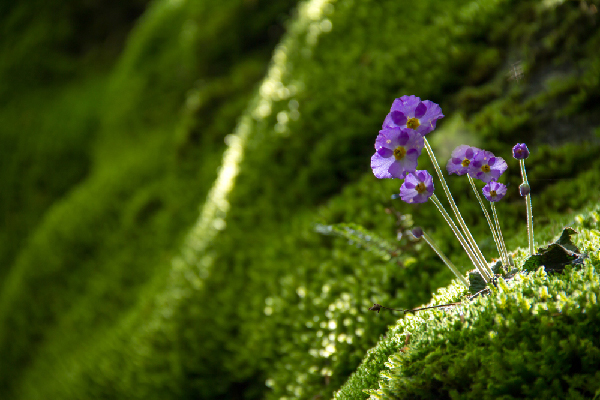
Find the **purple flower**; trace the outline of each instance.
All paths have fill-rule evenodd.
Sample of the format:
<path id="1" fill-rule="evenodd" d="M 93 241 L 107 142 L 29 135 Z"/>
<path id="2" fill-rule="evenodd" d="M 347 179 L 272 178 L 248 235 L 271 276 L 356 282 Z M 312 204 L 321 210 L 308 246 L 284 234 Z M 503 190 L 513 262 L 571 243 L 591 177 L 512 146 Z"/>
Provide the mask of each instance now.
<path id="1" fill-rule="evenodd" d="M 403 96 L 394 100 L 390 111 L 384 121 L 383 127 L 394 127 L 409 128 L 424 136 L 428 133 L 435 129 L 437 120 L 444 117 L 441 109 L 439 105 L 428 100 L 421 101 L 419 97 L 413 95 L 409 96 Z"/>
<path id="2" fill-rule="evenodd" d="M 419 170 L 410 173 L 406 176 L 405 180 L 400 189 L 400 195 L 402 200 L 408 203 L 424 203 L 433 193 L 434 189 L 433 180 L 430 174 L 425 170 Z"/>
<path id="3" fill-rule="evenodd" d="M 495 157 L 492 152 L 482 150 L 477 152 L 473 160 L 470 164 L 468 174 L 474 178 L 482 180 L 483 182 L 488 183 L 492 180 L 497 180 L 507 168 L 506 162 L 500 157 Z"/>
<path id="4" fill-rule="evenodd" d="M 403 179 L 407 173 L 415 171 L 417 166 L 417 160 L 424 146 L 424 141 L 423 137 L 413 130 L 405 128 L 384 128 L 380 132 L 376 140 L 375 145 L 376 152 L 371 159 L 371 167 L 376 177 L 380 179 L 387 178 L 396 178 Z"/>
<path id="5" fill-rule="evenodd" d="M 453 151 L 450 159 L 447 164 L 447 169 L 449 174 L 465 175 L 469 171 L 469 167 L 475 156 L 481 150 L 477 148 L 466 145 L 460 145 Z"/>
<path id="6" fill-rule="evenodd" d="M 492 202 L 496 202 L 502 199 L 505 195 L 507 190 L 505 185 L 495 181 L 491 181 L 485 185 L 482 190 L 484 195 L 488 200 Z"/>
<path id="7" fill-rule="evenodd" d="M 529 155 L 530 154 L 528 149 L 525 143 L 517 143 L 513 148 L 513 157 L 516 159 L 526 159 Z"/>

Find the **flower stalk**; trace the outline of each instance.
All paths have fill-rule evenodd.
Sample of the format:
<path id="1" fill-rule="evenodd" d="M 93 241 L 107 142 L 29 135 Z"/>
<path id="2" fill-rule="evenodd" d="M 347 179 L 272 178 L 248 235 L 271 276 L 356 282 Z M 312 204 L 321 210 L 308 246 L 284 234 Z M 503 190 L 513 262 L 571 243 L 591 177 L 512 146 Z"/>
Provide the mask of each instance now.
<path id="1" fill-rule="evenodd" d="M 485 216 L 487 221 L 494 240 L 496 245 L 499 256 L 502 260 L 503 265 L 509 266 L 509 260 L 507 252 L 503 240 L 500 239 L 498 235 L 497 230 L 494 225 L 479 193 L 477 189 L 474 181 L 472 177 L 468 174 L 468 179 L 477 198 Z"/>
<path id="2" fill-rule="evenodd" d="M 517 143 L 513 148 L 513 157 L 518 160 L 519 160 L 522 179 L 523 181 L 519 189 L 521 196 L 525 196 L 526 200 L 527 222 L 528 236 L 528 240 L 530 256 L 534 255 L 534 236 L 533 232 L 532 207 L 530 193 L 530 188 L 528 182 L 524 161 L 530 154 L 528 149 L 525 143 Z"/>
<path id="3" fill-rule="evenodd" d="M 494 202 L 490 202 L 492 211 L 494 217 L 499 243 L 501 244 L 503 253 L 506 260 L 506 263 L 503 262 L 503 264 L 507 269 L 507 273 L 508 271 L 509 273 L 511 264 L 509 256 L 507 252 L 500 225 L 500 223 L 495 206 Z"/>
<path id="4" fill-rule="evenodd" d="M 527 219 L 528 239 L 530 256 L 534 255 L 534 238 L 532 218 L 532 209 L 531 196 L 529 192 L 525 196 L 526 201 Z M 520 165 L 521 173 L 523 181 L 523 184 L 528 185 L 527 176 L 525 166 L 524 159 L 520 159 Z"/>
<path id="5" fill-rule="evenodd" d="M 484 280 L 488 283 L 491 279 L 492 274 L 491 271 L 485 262 L 482 263 L 473 250 L 463 235 L 441 203 L 435 194 L 433 194 L 430 199 L 436 206 L 448 224 L 459 241 L 475 267 L 477 268 Z"/>
<path id="6" fill-rule="evenodd" d="M 371 167 L 375 176 L 380 179 L 390 178 L 404 180 L 397 196 L 408 204 L 423 203 L 429 200 L 437 207 L 457 238 L 481 277 L 487 284 L 491 284 L 494 274 L 467 226 L 455 202 L 432 149 L 425 136 L 436 128 L 437 121 L 445 116 L 438 104 L 412 95 L 395 99 L 375 142 L 375 153 L 371 158 Z M 492 152 L 466 145 L 460 145 L 454 149 L 446 167 L 449 174 L 467 175 L 486 218 L 503 266 L 507 268 L 514 265 L 512 258 L 508 253 L 502 234 L 499 219 L 494 203 L 500 201 L 507 193 L 507 186 L 497 181 L 508 167 L 503 157 L 496 157 Z M 533 237 L 531 199 L 523 159 L 528 156 L 529 152 L 525 144 L 517 144 L 513 149 L 513 157 L 520 160 L 523 183 L 519 188 L 521 196 L 526 196 L 530 253 L 533 254 Z M 451 217 L 435 194 L 432 176 L 425 170 L 415 170 L 423 147 L 426 149 L 455 217 Z M 417 237 L 423 237 L 426 241 L 465 286 L 468 286 L 467 280 L 441 251 L 439 247 L 419 228 Z M 485 198 L 491 202 L 493 222 L 473 180 L 478 179 L 485 183 L 482 191 Z"/>
<path id="7" fill-rule="evenodd" d="M 463 219 L 448 187 L 433 151 L 426 138 L 424 138 L 424 144 L 444 190 L 451 207 L 463 232 L 468 241 L 467 247 L 471 248 L 478 262 L 477 263 L 486 271 L 486 275 L 492 276 L 493 274 L 471 233 Z"/>
<path id="8" fill-rule="evenodd" d="M 454 265 L 445 255 L 429 235 L 421 230 L 423 238 L 428 244 L 436 253 L 454 274 L 459 281 L 467 288 L 469 288 L 469 283 L 466 278 L 462 275 Z"/>

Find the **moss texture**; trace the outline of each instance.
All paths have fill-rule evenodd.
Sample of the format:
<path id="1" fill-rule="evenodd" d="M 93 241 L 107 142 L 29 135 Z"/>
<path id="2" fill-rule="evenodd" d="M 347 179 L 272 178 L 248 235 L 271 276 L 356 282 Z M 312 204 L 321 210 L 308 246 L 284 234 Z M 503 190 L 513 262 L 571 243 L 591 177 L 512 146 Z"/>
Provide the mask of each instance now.
<path id="1" fill-rule="evenodd" d="M 600 354 L 600 342 L 596 334 L 600 322 L 597 296 L 600 292 L 598 276 L 600 235 L 599 227 L 600 207 L 576 216 L 572 226 L 579 230 L 575 243 L 587 256 L 582 264 L 567 267 L 563 273 L 548 275 L 543 267 L 525 274 L 519 274 L 510 281 L 501 280 L 491 294 L 471 301 L 466 300 L 465 291 L 457 282 L 439 291 L 430 304 L 435 305 L 463 301 L 459 306 L 422 311 L 401 319 L 388 333 L 388 337 L 374 348 L 351 378 L 336 394 L 335 399 L 366 398 L 369 391 L 372 398 L 592 398 L 600 392 L 598 361 Z M 517 266 L 528 258 L 525 250 L 519 248 L 516 259 Z"/>
<path id="2" fill-rule="evenodd" d="M 309 1 L 298 4 L 277 47 L 278 28 L 295 2 L 162 0 L 152 3 L 134 27 L 118 60 L 105 70 L 56 77 L 51 83 L 3 102 L 2 169 L 3 210 L 9 224 L 3 234 L 0 313 L 0 397 L 12 399 L 81 398 L 309 398 L 344 397 L 366 397 L 362 388 L 376 389 L 389 356 L 399 352 L 400 332 L 394 315 L 365 313 L 373 302 L 404 309 L 428 302 L 433 291 L 449 283 L 451 275 L 430 251 L 403 233 L 415 223 L 427 229 L 464 271 L 468 261 L 430 206 L 411 207 L 389 199 L 399 182 L 375 180 L 368 167 L 373 142 L 394 97 L 409 93 L 440 103 L 446 115 L 430 138 L 442 164 L 453 147 L 463 142 L 484 147 L 509 161 L 509 194 L 499 208 L 509 249 L 525 244 L 517 162 L 510 163 L 510 149 L 515 142 L 527 142 L 532 153 L 527 162 L 536 219 L 540 244 L 553 238 L 574 211 L 598 199 L 598 57 L 597 2 L 477 1 Z M 493 245 L 464 180 L 450 180 L 455 196 L 485 254 L 494 254 Z M 394 382 L 381 393 L 402 397 L 401 364 L 394 364 Z M 445 361 L 468 340 L 457 331 L 456 347 L 436 356 Z M 354 222 L 339 237 L 329 225 Z M 16 133 L 20 128 L 32 133 L 33 146 Z M 547 285 L 547 277 L 531 275 L 531 285 Z M 476 304 L 481 315 L 491 315 L 483 300 Z M 587 381 L 580 381 L 585 395 L 596 389 Z M 433 382 L 434 390 L 463 390 Z M 49 190 L 32 189 L 37 181 L 48 182 Z M 477 386 L 487 378 L 483 375 L 467 384 Z M 419 355 L 431 351 L 424 340 Z M 431 168 L 423 156 L 420 168 Z M 424 365 L 411 361 L 415 372 Z"/>

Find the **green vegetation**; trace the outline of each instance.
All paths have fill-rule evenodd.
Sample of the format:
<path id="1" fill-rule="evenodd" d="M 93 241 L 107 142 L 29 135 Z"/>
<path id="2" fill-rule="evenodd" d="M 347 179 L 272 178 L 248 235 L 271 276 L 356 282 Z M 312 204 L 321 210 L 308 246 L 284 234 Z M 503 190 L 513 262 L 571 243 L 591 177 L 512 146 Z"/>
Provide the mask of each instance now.
<path id="1" fill-rule="evenodd" d="M 510 281 L 501 280 L 491 294 L 469 301 L 465 299 L 465 291 L 457 282 L 439 291 L 430 304 L 445 304 L 463 300 L 460 306 L 422 311 L 404 318 L 391 328 L 386 339 L 379 343 L 341 390 L 336 394 L 336 398 L 366 398 L 365 389 L 375 398 L 551 398 L 591 398 L 600 391 L 598 360 L 600 356 L 600 342 L 596 333 L 600 322 L 597 297 L 600 289 L 600 281 L 598 276 L 600 236 L 599 226 L 600 206 L 575 218 L 575 227 L 580 231 L 573 239 L 587 256 L 582 265 L 570 266 L 561 274 L 548 275 L 543 267 L 524 275 L 519 274 Z M 519 249 L 516 261 L 520 266 L 526 258 L 525 249 Z"/>
<path id="2" fill-rule="evenodd" d="M 409 93 L 440 103 L 446 115 L 430 138 L 442 164 L 456 144 L 467 143 L 487 148 L 509 161 L 507 198 L 498 206 L 509 250 L 525 244 L 525 209 L 517 193 L 520 180 L 509 148 L 525 140 L 533 153 L 527 161 L 530 182 L 539 244 L 550 241 L 577 210 L 598 199 L 599 162 L 597 152 L 600 35 L 594 20 L 599 3 L 458 0 L 410 2 L 371 0 L 359 2 L 306 1 L 292 11 L 295 1 L 154 1 L 132 28 L 125 45 L 105 48 L 90 38 L 91 52 L 66 53 L 78 30 L 72 27 L 57 37 L 34 34 L 48 30 L 49 13 L 31 21 L 26 35 L 14 27 L 15 47 L 5 47 L 0 76 L 7 83 L 0 91 L 0 209 L 6 222 L 0 229 L 0 397 L 9 399 L 140 398 L 297 398 L 336 397 L 366 398 L 363 388 L 379 389 L 380 370 L 397 377 L 381 392 L 394 397 L 414 389 L 404 386 L 404 361 L 416 375 L 426 367 L 416 355 L 435 357 L 445 366 L 474 333 L 486 329 L 504 289 L 472 304 L 473 330 L 455 330 L 453 347 L 434 352 L 428 333 L 414 335 L 409 353 L 401 353 L 404 325 L 418 319 L 365 312 L 373 302 L 400 309 L 427 303 L 435 290 L 448 284 L 452 277 L 433 252 L 402 234 L 414 224 L 423 225 L 465 273 L 468 261 L 432 206 L 409 206 L 391 198 L 400 183 L 374 179 L 368 166 L 374 140 L 393 98 Z M 496 250 L 464 179 L 448 180 L 461 210 L 486 255 L 494 257 Z M 587 298 L 579 283 L 598 261 L 592 258 L 583 269 L 568 271 L 574 284 L 562 287 L 563 278 L 534 275 L 524 279 L 531 288 L 547 284 L 550 297 L 560 290 Z M 435 311 L 435 333 L 455 326 L 456 317 Z M 25 85 L 23 76 L 10 80 L 21 63 L 42 76 Z M 2 6 L 16 22 L 36 9 Z M 482 373 L 463 384 L 479 388 L 489 376 Z M 461 295 L 449 286 L 434 302 Z M 63 59 L 35 52 L 41 49 L 56 49 Z M 593 317 L 594 306 L 584 316 L 565 311 L 565 318 Z M 286 32 L 277 45 L 282 24 L 290 14 Z M 449 374 L 441 391 L 454 391 Z M 585 379 L 582 394 L 597 390 Z M 502 338 L 479 337 L 501 346 Z M 424 156 L 419 168 L 432 168 Z M 128 18 L 118 30 L 129 32 Z M 419 382 L 415 390 L 437 382 Z M 384 365 L 393 354 L 393 368 Z M 131 2 L 138 10 L 145 2 Z"/>
<path id="3" fill-rule="evenodd" d="M 85 58 L 70 66 L 77 74 L 47 74 L 49 82 L 38 80 L 35 87 L 8 85 L 17 83 L 12 69 L 3 70 L 3 103 L 1 131 L 1 178 L 3 195 L 0 201 L 3 218 L 0 251 L 2 270 L 0 349 L 2 356 L 0 387 L 3 398 L 19 391 L 20 379 L 28 387 L 24 375 L 56 371 L 56 363 L 79 346 L 89 349 L 92 336 L 114 325 L 141 299 L 144 285 L 164 277 L 184 235 L 198 215 L 198 207 L 214 180 L 224 146 L 223 138 L 231 132 L 265 69 L 285 14 L 294 2 L 282 2 L 267 6 L 234 1 L 199 5 L 184 3 L 169 8 L 168 2 L 154 4 L 138 22 L 117 65 L 87 68 Z M 36 4 L 15 6 L 11 19 L 36 12 Z M 225 46 L 238 47 L 238 52 L 225 52 L 212 38 L 222 32 Z M 2 61 L 38 63 L 38 59 L 17 60 L 7 46 Z M 205 31 L 193 27 L 211 16 L 221 16 Z M 51 48 L 62 55 L 70 47 L 58 38 Z M 34 57 L 43 45 L 36 42 L 21 50 Z M 185 47 L 178 47 L 182 26 L 176 22 L 187 21 Z M 32 19 L 30 30 L 52 29 L 51 25 Z M 174 65 L 187 71 L 174 74 Z M 233 31 L 228 23 L 232 21 L 239 21 Z M 245 18 L 260 11 L 258 19 Z M 47 62 L 54 62 L 60 55 L 54 54 Z M 155 28 L 164 25 L 172 31 Z M 149 95 L 149 88 L 158 91 Z"/>

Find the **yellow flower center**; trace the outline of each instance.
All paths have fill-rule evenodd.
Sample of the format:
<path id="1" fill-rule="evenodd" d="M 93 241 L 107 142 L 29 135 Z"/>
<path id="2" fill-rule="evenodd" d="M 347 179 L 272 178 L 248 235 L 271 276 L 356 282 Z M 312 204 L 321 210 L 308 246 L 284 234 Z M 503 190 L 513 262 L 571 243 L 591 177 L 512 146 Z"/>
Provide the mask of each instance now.
<path id="1" fill-rule="evenodd" d="M 407 122 L 407 127 L 411 129 L 416 130 L 420 125 L 419 119 L 415 118 L 409 118 Z"/>
<path id="2" fill-rule="evenodd" d="M 470 164 L 470 160 L 466 159 L 462 161 L 461 165 L 464 167 L 468 167 Z"/>
<path id="3" fill-rule="evenodd" d="M 481 171 L 485 173 L 489 173 L 491 169 L 489 165 L 486 164 L 481 167 Z"/>
<path id="4" fill-rule="evenodd" d="M 396 160 L 402 160 L 405 156 L 407 152 L 405 148 L 401 146 L 399 146 L 394 149 L 394 156 Z"/>
<path id="5" fill-rule="evenodd" d="M 496 197 L 497 196 L 497 192 L 495 190 L 491 190 L 490 192 L 490 196 L 492 197 Z"/>
<path id="6" fill-rule="evenodd" d="M 427 189 L 424 183 L 422 182 L 420 182 L 415 188 L 416 191 L 420 194 L 421 194 L 427 191 Z"/>

